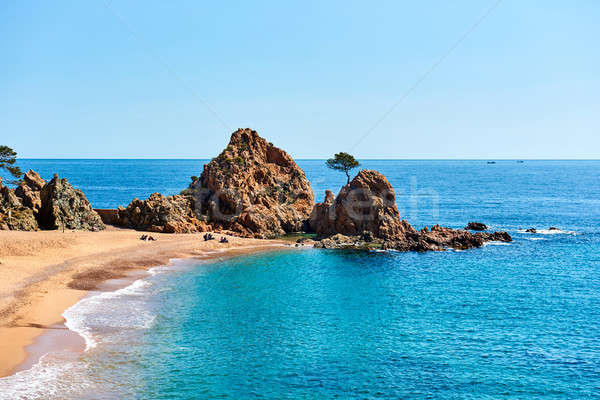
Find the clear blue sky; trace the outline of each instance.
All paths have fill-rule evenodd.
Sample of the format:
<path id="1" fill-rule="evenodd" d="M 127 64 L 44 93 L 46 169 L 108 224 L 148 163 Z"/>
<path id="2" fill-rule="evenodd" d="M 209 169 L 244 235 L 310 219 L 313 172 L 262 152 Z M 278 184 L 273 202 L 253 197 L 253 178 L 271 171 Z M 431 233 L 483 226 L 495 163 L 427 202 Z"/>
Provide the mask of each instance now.
<path id="1" fill-rule="evenodd" d="M 504 0 L 357 148 L 353 145 L 486 11 L 495 0 L 419 1 L 228 1 L 224 2 L 143 0 L 106 2 L 102 0 L 43 1 L 3 0 L 0 5 L 0 143 L 13 147 L 22 157 L 67 158 L 208 158 L 219 153 L 236 127 L 250 127 L 297 158 L 324 158 L 338 151 L 351 151 L 360 158 L 598 158 L 600 142 L 600 0 Z M 218 113 L 227 128 L 204 107 L 203 100 Z"/>

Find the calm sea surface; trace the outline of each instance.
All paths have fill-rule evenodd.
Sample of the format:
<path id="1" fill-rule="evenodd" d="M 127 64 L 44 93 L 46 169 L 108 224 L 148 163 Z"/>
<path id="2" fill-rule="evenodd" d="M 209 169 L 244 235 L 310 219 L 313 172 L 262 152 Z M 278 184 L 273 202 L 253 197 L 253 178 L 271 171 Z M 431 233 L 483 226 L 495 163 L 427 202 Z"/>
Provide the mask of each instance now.
<path id="1" fill-rule="evenodd" d="M 85 336 L 89 349 L 81 358 L 67 352 L 48 355 L 34 369 L 0 380 L 0 398 L 126 399 L 323 399 L 472 398 L 551 399 L 600 398 L 600 161 L 497 161 L 496 165 L 480 161 L 364 161 L 362 165 L 383 172 L 394 186 L 402 215 L 418 228 L 435 223 L 460 228 L 473 219 L 510 232 L 515 242 L 459 252 L 429 253 L 360 253 L 310 249 L 274 252 L 214 262 L 181 262 L 172 267 L 153 269 L 153 275 L 119 291 L 86 298 L 65 313 L 68 326 Z M 84 191 L 95 208 L 110 208 L 126 204 L 134 197 L 144 198 L 154 191 L 173 195 L 189 184 L 189 176 L 200 174 L 205 160 L 21 160 L 21 167 L 35 169 L 48 179 L 56 171 Z M 299 161 L 320 200 L 328 187 L 336 193 L 346 177 L 325 168 L 323 161 Z M 537 235 L 522 232 L 529 226 L 541 229 Z"/>

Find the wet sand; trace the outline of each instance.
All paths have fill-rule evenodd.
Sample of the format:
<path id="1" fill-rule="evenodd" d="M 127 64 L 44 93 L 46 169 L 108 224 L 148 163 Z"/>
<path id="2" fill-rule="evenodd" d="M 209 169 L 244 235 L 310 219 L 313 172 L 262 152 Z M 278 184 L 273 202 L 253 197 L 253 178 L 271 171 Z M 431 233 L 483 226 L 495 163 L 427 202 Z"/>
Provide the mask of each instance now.
<path id="1" fill-rule="evenodd" d="M 0 377 L 9 375 L 19 370 L 30 367 L 40 356 L 55 348 L 83 349 L 79 336 L 66 329 L 62 313 L 82 298 L 91 290 L 112 290 L 125 285 L 143 270 L 156 266 L 169 264 L 170 259 L 196 257 L 204 259 L 223 257 L 288 247 L 283 241 L 249 239 L 227 236 L 229 243 L 220 243 L 216 240 L 204 241 L 201 234 L 150 234 L 158 240 L 152 242 L 138 240 L 143 233 L 132 230 L 111 227 L 101 232 L 65 231 L 18 232 L 14 231 L 0 231 Z M 217 238 L 227 235 L 215 234 Z"/>

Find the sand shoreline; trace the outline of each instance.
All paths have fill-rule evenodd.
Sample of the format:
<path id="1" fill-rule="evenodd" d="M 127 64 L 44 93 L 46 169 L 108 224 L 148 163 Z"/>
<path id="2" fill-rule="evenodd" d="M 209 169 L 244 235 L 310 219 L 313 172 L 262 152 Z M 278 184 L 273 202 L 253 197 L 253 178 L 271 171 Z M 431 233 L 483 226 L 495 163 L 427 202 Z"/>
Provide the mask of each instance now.
<path id="1" fill-rule="evenodd" d="M 110 227 L 104 232 L 58 231 L 32 232 L 0 231 L 0 377 L 8 376 L 31 366 L 44 354 L 61 346 L 76 347 L 76 339 L 63 337 L 73 333 L 64 326 L 63 312 L 94 290 L 117 290 L 140 278 L 142 273 L 150 268 L 170 264 L 173 259 L 194 258 L 205 260 L 286 248 L 286 243 L 281 241 L 249 239 L 227 236 L 230 243 L 222 244 L 216 240 L 205 242 L 200 234 L 152 234 L 158 240 L 154 242 L 139 241 L 141 233 L 133 230 Z"/>

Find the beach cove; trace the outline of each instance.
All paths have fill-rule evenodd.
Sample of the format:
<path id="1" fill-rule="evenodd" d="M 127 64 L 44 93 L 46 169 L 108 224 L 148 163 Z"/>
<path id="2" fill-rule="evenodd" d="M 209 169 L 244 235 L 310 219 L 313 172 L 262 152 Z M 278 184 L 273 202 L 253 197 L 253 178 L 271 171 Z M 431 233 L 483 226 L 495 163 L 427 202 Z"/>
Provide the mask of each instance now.
<path id="1" fill-rule="evenodd" d="M 192 257 L 205 259 L 225 257 L 283 247 L 287 245 L 279 241 L 270 241 L 229 237 L 229 243 L 219 243 L 215 240 L 205 242 L 201 235 L 183 235 L 153 234 L 158 239 L 154 242 L 140 241 L 141 233 L 130 229 L 109 228 L 101 232 L 67 231 L 16 232 L 12 231 L 0 231 L 0 337 L 0 376 L 6 376 L 15 372 L 28 358 L 26 347 L 32 345 L 38 336 L 64 322 L 63 312 L 85 296 L 88 292 L 109 279 L 132 278 L 132 274 L 137 274 L 155 266 L 168 265 L 171 259 Z"/>

